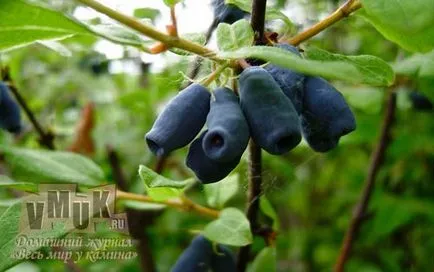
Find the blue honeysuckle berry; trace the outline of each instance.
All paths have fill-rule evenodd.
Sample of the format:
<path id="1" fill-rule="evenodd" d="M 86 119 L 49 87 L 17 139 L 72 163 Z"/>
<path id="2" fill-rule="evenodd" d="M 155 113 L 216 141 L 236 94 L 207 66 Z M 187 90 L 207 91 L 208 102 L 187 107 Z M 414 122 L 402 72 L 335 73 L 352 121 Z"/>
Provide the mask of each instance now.
<path id="1" fill-rule="evenodd" d="M 336 147 L 341 137 L 355 130 L 356 126 L 355 118 L 350 108 L 341 93 L 325 80 L 319 77 L 307 77 L 305 83 L 303 111 L 301 116 L 302 122 L 302 131 L 304 137 L 312 149 L 318 152 L 326 152 Z"/>
<path id="2" fill-rule="evenodd" d="M 22 130 L 20 108 L 16 101 L 12 99 L 9 93 L 9 89 L 7 85 L 0 81 L 0 128 L 4 129 L 12 133 L 20 133 Z"/>
<path id="3" fill-rule="evenodd" d="M 214 17 L 217 23 L 226 23 L 231 24 L 239 20 L 244 18 L 247 13 L 240 9 L 236 6 L 231 4 L 225 4 L 225 0 L 213 0 L 212 2 L 212 6 L 214 14 Z"/>
<path id="4" fill-rule="evenodd" d="M 217 248 L 218 252 L 214 253 L 211 264 L 212 270 L 214 272 L 236 272 L 236 260 L 234 255 L 232 251 L 227 247 L 222 245 L 218 245 Z"/>
<path id="5" fill-rule="evenodd" d="M 298 145 L 301 141 L 300 122 L 296 111 L 290 99 L 286 97 L 279 86 L 270 74 L 264 69 L 260 67 L 249 67 L 242 72 L 239 78 L 240 94 L 240 104 L 250 128 L 250 132 L 253 139 L 259 146 L 271 154 L 280 155 L 289 151 Z"/>
<path id="6" fill-rule="evenodd" d="M 206 155 L 203 149 L 203 140 L 206 135 L 208 131 L 204 131 L 200 136 L 191 143 L 188 154 L 186 160 L 186 165 L 194 172 L 196 176 L 199 181 L 205 184 L 217 182 L 221 180 L 227 176 L 238 164 L 241 158 L 241 156 L 231 161 L 227 162 L 220 162 L 213 160 Z"/>
<path id="7" fill-rule="evenodd" d="M 171 272 L 184 272 L 188 271 L 195 272 L 206 272 L 210 271 L 213 252 L 212 244 L 203 236 L 201 235 L 193 239 L 191 243 L 187 249 L 183 252 L 173 267 L 172 266 Z"/>
<path id="8" fill-rule="evenodd" d="M 161 114 L 159 115 L 152 128 L 145 136 L 146 141 L 151 151 L 158 156 L 164 156 L 176 149 L 180 148 L 189 144 L 200 131 L 205 124 L 210 105 L 210 93 L 206 88 L 198 84 L 193 84 L 182 91 L 169 102 Z"/>
<path id="9" fill-rule="evenodd" d="M 289 69 L 283 68 L 279 66 L 273 64 L 269 64 L 264 67 L 272 76 L 276 82 L 277 82 L 284 93 L 292 102 L 299 115 L 302 109 L 303 93 L 304 86 L 305 76 L 302 74 Z M 277 44 L 274 46 L 281 48 L 298 56 L 301 57 L 301 55 L 296 47 L 286 44 Z"/>
<path id="10" fill-rule="evenodd" d="M 210 110 L 206 122 L 208 131 L 204 137 L 203 142 L 203 149 L 206 155 L 213 160 L 221 162 L 230 162 L 242 155 L 247 146 L 249 139 L 249 128 L 246 120 L 240 106 L 238 98 L 233 91 L 227 88 L 218 88 L 213 93 L 214 95 L 211 99 Z"/>
<path id="11" fill-rule="evenodd" d="M 421 93 L 416 91 L 413 91 L 409 93 L 409 98 L 411 102 L 414 109 L 420 111 L 431 111 L 433 108 L 433 104 L 429 99 L 428 97 Z"/>
<path id="12" fill-rule="evenodd" d="M 235 258 L 230 249 L 222 245 L 213 246 L 211 242 L 202 235 L 199 235 L 193 239 L 189 246 L 181 255 L 171 270 L 171 272 L 210 272 L 208 271 L 217 272 L 235 272 L 236 270 Z"/>

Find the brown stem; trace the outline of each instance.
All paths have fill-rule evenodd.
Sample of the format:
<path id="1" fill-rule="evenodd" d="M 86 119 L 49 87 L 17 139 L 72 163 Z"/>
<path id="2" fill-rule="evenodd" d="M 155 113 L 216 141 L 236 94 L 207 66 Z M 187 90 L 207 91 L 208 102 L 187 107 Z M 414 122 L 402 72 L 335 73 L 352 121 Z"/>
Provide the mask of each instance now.
<path id="1" fill-rule="evenodd" d="M 152 272 L 156 271 L 154 259 L 151 249 L 149 245 L 149 238 L 145 230 L 146 226 L 152 223 L 153 215 L 146 212 L 141 211 L 128 208 L 127 207 L 126 212 L 130 235 L 137 241 L 137 251 L 140 261 L 142 271 L 148 272 Z M 113 173 L 114 179 L 118 187 L 122 190 L 127 191 L 129 187 L 121 166 L 117 152 L 110 146 L 106 146 L 108 159 Z"/>
<path id="2" fill-rule="evenodd" d="M 248 219 L 253 233 L 256 233 L 256 229 L 258 228 L 259 198 L 261 194 L 262 180 L 262 159 L 261 148 L 251 139 L 249 146 L 249 177 L 248 200 L 248 205 L 246 213 Z M 258 45 L 265 44 L 264 37 L 265 16 L 267 0 L 253 0 L 252 7 L 251 25 L 255 33 L 255 44 Z M 240 248 L 238 255 L 237 266 L 237 272 L 243 272 L 246 270 L 250 255 L 251 246 L 249 245 Z"/>
<path id="3" fill-rule="evenodd" d="M 306 30 L 289 39 L 288 43 L 297 46 L 302 42 L 311 38 L 342 19 L 347 17 L 353 12 L 357 10 L 362 7 L 361 3 L 357 0 L 349 0 L 345 3 L 333 13 L 327 17 Z"/>
<path id="4" fill-rule="evenodd" d="M 36 131 L 39 135 L 39 141 L 41 145 L 49 149 L 53 150 L 55 149 L 54 142 L 54 135 L 49 132 L 45 132 L 41 125 L 35 117 L 34 113 L 29 107 L 27 103 L 23 97 L 20 93 L 18 89 L 14 84 L 7 66 L 6 68 L 2 69 L 2 80 L 8 82 L 8 87 L 15 97 L 17 101 L 21 107 L 32 124 Z"/>
<path id="5" fill-rule="evenodd" d="M 363 222 L 366 212 L 374 187 L 375 180 L 378 172 L 384 161 L 386 150 L 391 141 L 390 133 L 395 119 L 396 105 L 396 94 L 394 91 L 390 91 L 387 101 L 387 107 L 384 119 L 382 125 L 381 133 L 378 144 L 371 156 L 371 160 L 360 201 L 355 208 L 349 227 L 344 238 L 339 256 L 335 266 L 335 272 L 344 272 L 345 264 L 350 255 L 353 244 L 357 237 L 358 232 Z"/>

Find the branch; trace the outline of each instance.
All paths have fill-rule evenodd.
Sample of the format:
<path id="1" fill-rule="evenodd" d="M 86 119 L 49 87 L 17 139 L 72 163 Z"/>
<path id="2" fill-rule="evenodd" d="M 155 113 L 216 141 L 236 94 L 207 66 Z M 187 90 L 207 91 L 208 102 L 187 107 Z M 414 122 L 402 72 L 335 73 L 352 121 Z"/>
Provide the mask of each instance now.
<path id="1" fill-rule="evenodd" d="M 142 195 L 126 192 L 119 190 L 117 190 L 116 196 L 118 200 L 131 200 L 148 203 L 162 204 L 185 211 L 192 211 L 204 216 L 215 218 L 218 218 L 220 211 L 208 208 L 195 203 L 189 199 L 185 197 L 180 198 L 176 198 L 163 201 L 159 201 L 155 200 L 148 196 Z"/>
<path id="2" fill-rule="evenodd" d="M 209 58 L 217 62 L 221 62 L 224 60 L 217 58 L 215 52 L 201 45 L 179 37 L 175 37 L 167 34 L 163 32 L 159 31 L 153 27 L 142 23 L 135 18 L 121 13 L 102 4 L 94 0 L 76 0 L 115 20 L 141 33 L 146 36 L 163 43 L 169 47 L 174 47 L 178 48 L 194 53 L 203 57 Z"/>
<path id="3" fill-rule="evenodd" d="M 149 240 L 148 236 L 145 231 L 146 226 L 152 224 L 153 220 L 153 214 L 143 211 L 127 208 L 126 212 L 129 230 L 132 237 L 138 241 L 137 248 L 138 253 L 142 270 L 148 272 L 152 272 L 156 271 L 153 255 L 149 244 Z M 114 179 L 118 187 L 125 191 L 129 188 L 127 181 L 123 172 L 121 166 L 117 152 L 110 146 L 106 147 L 108 159 L 113 173 Z"/>
<path id="4" fill-rule="evenodd" d="M 55 149 L 53 141 L 54 141 L 54 136 L 51 132 L 46 132 L 42 127 L 42 126 L 37 120 L 33 112 L 29 107 L 27 103 L 23 97 L 20 93 L 18 89 L 14 84 L 12 79 L 10 75 L 9 69 L 7 67 L 4 69 L 2 69 L 2 80 L 8 82 L 8 86 L 11 91 L 19 104 L 32 124 L 36 131 L 39 135 L 39 143 L 49 149 L 53 150 Z"/>
<path id="5" fill-rule="evenodd" d="M 258 146 L 251 140 L 249 144 L 249 151 L 250 155 L 249 160 L 249 177 L 248 200 L 248 205 L 246 213 L 248 220 L 249 220 L 252 232 L 255 234 L 259 224 L 257 216 L 259 212 L 259 198 L 261 194 L 262 180 L 262 171 L 261 158 L 262 160 L 261 148 Z M 264 30 L 266 6 L 267 0 L 254 0 L 252 4 L 252 9 L 251 24 L 255 34 L 255 44 L 257 45 L 264 44 Z M 249 259 L 251 246 L 248 245 L 241 248 L 238 254 L 237 271 L 242 272 L 246 270 Z"/>
<path id="6" fill-rule="evenodd" d="M 383 122 L 378 145 L 371 155 L 371 161 L 365 183 L 361 198 L 355 209 L 348 229 L 345 236 L 338 259 L 335 266 L 335 272 L 344 272 L 345 263 L 348 259 L 351 252 L 352 246 L 356 238 L 363 221 L 374 187 L 375 180 L 378 172 L 384 161 L 386 150 L 390 143 L 391 139 L 390 132 L 395 119 L 396 103 L 396 94 L 394 91 L 390 91 L 387 101 L 387 108 Z"/>
<path id="7" fill-rule="evenodd" d="M 357 0 L 347 0 L 347 2 L 340 7 L 334 12 L 330 15 L 321 21 L 314 25 L 308 29 L 300 33 L 288 40 L 288 43 L 297 46 L 302 42 L 307 40 L 311 38 L 342 19 L 348 17 L 352 13 L 362 7 L 361 3 Z"/>

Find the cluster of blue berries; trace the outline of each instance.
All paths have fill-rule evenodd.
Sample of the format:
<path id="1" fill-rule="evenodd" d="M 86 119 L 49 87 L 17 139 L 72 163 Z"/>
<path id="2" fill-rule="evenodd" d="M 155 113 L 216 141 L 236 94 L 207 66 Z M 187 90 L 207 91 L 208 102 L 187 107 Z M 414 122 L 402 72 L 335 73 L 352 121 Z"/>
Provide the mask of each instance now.
<path id="1" fill-rule="evenodd" d="M 239 75 L 239 97 L 229 88 L 217 88 L 211 94 L 206 88 L 198 84 L 192 84 L 170 101 L 145 137 L 150 150 L 158 156 L 165 156 L 174 150 L 187 145 L 192 141 L 185 163 L 203 183 L 217 182 L 227 176 L 238 164 L 247 146 L 250 137 L 263 149 L 272 155 L 281 155 L 288 152 L 299 144 L 303 135 L 312 149 L 319 152 L 326 152 L 337 146 L 340 138 L 354 130 L 356 126 L 354 116 L 341 93 L 325 80 L 319 77 L 306 76 L 296 72 L 269 64 L 265 68 L 254 66 L 246 69 Z M 288 45 L 277 45 L 283 48 L 299 54 L 296 48 Z M 194 140 L 206 123 L 206 129 Z"/>
<path id="2" fill-rule="evenodd" d="M 16 101 L 12 99 L 10 95 L 8 86 L 4 83 L 0 81 L 0 128 L 8 131 L 15 134 L 20 133 L 22 129 L 21 120 L 20 109 Z"/>
<path id="3" fill-rule="evenodd" d="M 200 235 L 193 239 L 193 240 L 188 248 L 181 255 L 174 266 L 172 267 L 171 272 L 183 272 L 187 271 L 196 272 L 206 272 L 210 271 L 215 272 L 235 272 L 236 270 L 235 257 L 230 249 L 222 245 L 218 245 L 213 247 L 212 243 L 203 236 Z"/>

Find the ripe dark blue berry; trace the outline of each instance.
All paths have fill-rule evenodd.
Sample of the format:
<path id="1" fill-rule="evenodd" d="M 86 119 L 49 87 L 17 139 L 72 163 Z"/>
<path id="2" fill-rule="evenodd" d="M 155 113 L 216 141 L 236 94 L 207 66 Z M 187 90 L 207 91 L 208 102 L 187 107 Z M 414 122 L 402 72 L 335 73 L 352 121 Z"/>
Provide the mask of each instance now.
<path id="1" fill-rule="evenodd" d="M 170 101 L 163 111 L 158 117 L 150 131 L 146 134 L 145 138 L 151 151 L 158 156 L 166 155 L 174 150 L 182 147 L 190 143 L 199 132 L 203 126 L 206 120 L 210 105 L 210 94 L 206 88 L 198 84 L 192 84 L 181 92 L 174 98 Z"/>
<path id="2" fill-rule="evenodd" d="M 17 133 L 21 132 L 22 128 L 21 121 L 20 109 L 18 105 L 15 100 L 13 100 L 9 94 L 9 89 L 6 84 L 0 81 L 0 128 L 4 129 L 12 133 Z"/>
<path id="3" fill-rule="evenodd" d="M 302 108 L 303 94 L 303 90 L 305 77 L 303 74 L 287 69 L 271 64 L 269 64 L 264 68 L 269 72 L 285 94 L 292 102 L 294 106 L 298 113 L 300 113 Z M 296 47 L 286 44 L 278 44 L 274 46 L 276 46 L 292 53 L 301 58 L 301 55 Z"/>
<path id="4" fill-rule="evenodd" d="M 235 272 L 236 268 L 235 259 L 233 253 L 226 247 L 218 244 L 217 247 L 213 248 L 212 243 L 202 235 L 200 235 L 194 238 L 189 247 L 185 250 L 172 268 L 171 272 L 206 272 L 210 271 L 215 272 Z M 217 252 L 214 251 L 216 248 Z"/>
<path id="5" fill-rule="evenodd" d="M 240 160 L 241 156 L 232 160 L 228 162 L 220 162 L 210 159 L 205 153 L 203 149 L 203 140 L 206 135 L 208 131 L 204 131 L 198 138 L 194 140 L 190 146 L 188 154 L 186 160 L 186 164 L 195 174 L 199 181 L 206 184 L 211 183 L 217 182 L 226 177 L 238 164 Z"/>
<path id="6" fill-rule="evenodd" d="M 433 105 L 431 101 L 426 96 L 419 92 L 414 91 L 409 93 L 409 97 L 412 103 L 413 108 L 420 111 L 429 111 L 433 109 Z"/>
<path id="7" fill-rule="evenodd" d="M 198 236 L 194 238 L 189 247 L 184 251 L 175 264 L 172 268 L 170 272 L 184 272 L 188 271 L 195 272 L 208 272 L 211 267 L 211 264 L 213 252 L 212 244 L 203 236 Z"/>
<path id="8" fill-rule="evenodd" d="M 203 149 L 205 153 L 210 159 L 222 162 L 230 162 L 240 157 L 246 148 L 249 140 L 249 127 L 239 104 L 239 100 L 233 91 L 227 88 L 219 88 L 214 91 L 214 97 L 211 98 L 210 111 L 207 118 L 207 125 L 208 131 L 204 137 L 203 142 Z"/>
<path id="9" fill-rule="evenodd" d="M 222 245 L 218 245 L 217 248 L 218 252 L 214 253 L 211 264 L 212 270 L 214 272 L 236 272 L 236 264 L 235 257 L 232 251 L 228 248 Z"/>
<path id="10" fill-rule="evenodd" d="M 239 20 L 244 18 L 244 17 L 247 13 L 243 11 L 236 6 L 231 4 L 225 4 L 225 0 L 213 0 L 212 5 L 214 13 L 214 17 L 217 23 L 226 23 L 231 24 Z"/>
<path id="11" fill-rule="evenodd" d="M 279 155 L 287 152 L 297 146 L 301 140 L 300 123 L 297 113 L 292 103 L 284 94 L 273 78 L 265 69 L 258 67 L 249 67 L 242 72 L 239 79 L 240 93 L 240 104 L 250 128 L 250 132 L 254 141 L 261 147 L 269 153 Z"/>
<path id="12" fill-rule="evenodd" d="M 304 93 L 304 101 L 302 115 L 302 127 L 303 135 L 312 149 L 319 152 L 326 152 L 336 147 L 341 137 L 355 130 L 356 124 L 354 116 L 352 112 L 341 93 L 325 80 L 319 77 L 306 77 Z"/>

